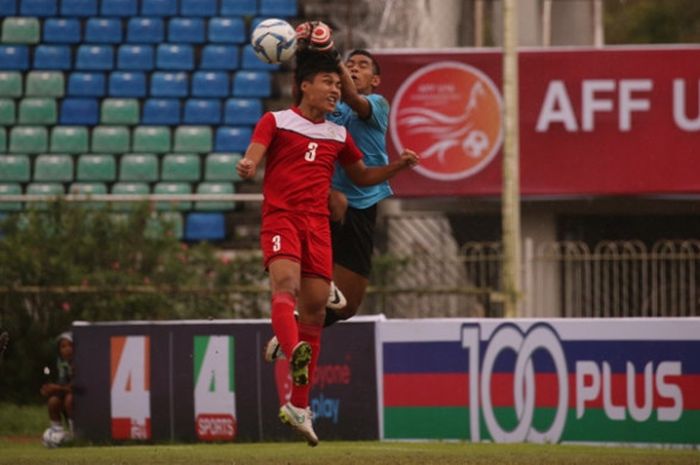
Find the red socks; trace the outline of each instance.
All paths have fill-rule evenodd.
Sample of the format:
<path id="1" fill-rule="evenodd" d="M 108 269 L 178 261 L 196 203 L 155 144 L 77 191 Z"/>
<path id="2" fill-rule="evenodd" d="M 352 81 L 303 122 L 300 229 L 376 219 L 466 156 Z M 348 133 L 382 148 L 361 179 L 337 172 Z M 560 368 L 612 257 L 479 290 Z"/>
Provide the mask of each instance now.
<path id="1" fill-rule="evenodd" d="M 317 326 L 300 323 L 298 323 L 298 332 L 299 340 L 308 342 L 312 350 L 312 355 L 310 363 L 308 367 L 309 375 L 309 383 L 304 386 L 293 386 L 291 399 L 291 403 L 295 406 L 303 408 L 309 406 L 309 395 L 313 383 L 315 370 L 320 353 L 322 326 Z"/>
<path id="2" fill-rule="evenodd" d="M 291 294 L 287 292 L 278 292 L 273 295 L 271 301 L 271 317 L 273 330 L 278 340 L 283 352 L 288 360 L 293 349 L 299 341 L 299 332 L 297 328 L 297 323 L 294 315 L 294 311 L 296 304 L 296 298 Z"/>

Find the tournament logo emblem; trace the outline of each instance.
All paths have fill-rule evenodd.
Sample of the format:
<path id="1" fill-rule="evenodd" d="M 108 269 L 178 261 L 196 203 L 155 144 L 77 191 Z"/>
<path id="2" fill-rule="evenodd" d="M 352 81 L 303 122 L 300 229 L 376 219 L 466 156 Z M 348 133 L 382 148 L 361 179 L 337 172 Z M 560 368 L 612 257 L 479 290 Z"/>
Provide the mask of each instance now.
<path id="1" fill-rule="evenodd" d="M 459 62 L 445 61 L 422 67 L 407 78 L 399 88 L 392 104 L 393 108 L 390 117 L 390 131 L 393 143 L 399 152 L 406 148 L 414 150 L 421 154 L 421 163 L 415 167 L 416 171 L 429 178 L 445 181 L 459 180 L 473 175 L 488 165 L 498 152 L 503 141 L 502 104 L 501 95 L 492 80 L 476 68 Z"/>

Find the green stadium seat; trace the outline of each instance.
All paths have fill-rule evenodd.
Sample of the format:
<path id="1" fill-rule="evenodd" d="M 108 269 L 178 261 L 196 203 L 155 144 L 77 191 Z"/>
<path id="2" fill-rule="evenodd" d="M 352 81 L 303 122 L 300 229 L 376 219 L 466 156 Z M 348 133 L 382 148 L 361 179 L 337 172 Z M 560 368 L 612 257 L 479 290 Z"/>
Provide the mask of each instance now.
<path id="1" fill-rule="evenodd" d="M 200 180 L 200 163 L 199 156 L 195 154 L 169 154 L 164 157 L 162 161 L 161 180 L 166 181 L 183 181 L 196 182 Z"/>
<path id="2" fill-rule="evenodd" d="M 50 151 L 53 153 L 69 153 L 74 154 L 87 153 L 89 149 L 88 136 L 88 128 L 80 126 L 57 126 L 53 128 L 51 135 L 51 146 Z"/>
<path id="3" fill-rule="evenodd" d="M 74 180 L 73 173 L 73 158 L 69 155 L 61 155 L 54 154 L 50 155 L 39 155 L 34 162 L 34 172 L 33 181 L 59 182 L 71 182 Z"/>
<path id="4" fill-rule="evenodd" d="M 0 196 L 11 195 L 22 195 L 22 190 L 21 185 L 18 183 L 0 183 Z M 21 202 L 0 202 L 0 211 L 4 212 L 11 211 L 21 211 L 23 207 Z"/>
<path id="5" fill-rule="evenodd" d="M 155 185 L 154 190 L 154 194 L 191 194 L 192 190 L 190 184 L 186 183 L 164 182 L 160 182 Z M 190 210 L 192 205 L 191 202 L 183 201 L 184 202 L 165 201 L 156 203 L 156 209 L 160 211 L 177 210 Z"/>
<path id="6" fill-rule="evenodd" d="M 19 108 L 19 124 L 54 125 L 57 120 L 57 109 L 56 100 L 45 98 L 25 98 L 20 101 Z"/>
<path id="7" fill-rule="evenodd" d="M 140 182 L 117 182 L 112 187 L 112 194 L 119 195 L 148 195 L 150 192 L 148 184 Z M 136 202 L 117 202 L 113 203 L 113 209 L 116 211 L 129 211 L 135 208 L 141 201 Z"/>
<path id="8" fill-rule="evenodd" d="M 182 239 L 184 231 L 184 221 L 180 212 L 161 212 L 154 214 L 148 219 L 144 233 L 148 238 L 155 238 L 162 237 L 165 235 L 172 235 L 178 239 Z"/>
<path id="9" fill-rule="evenodd" d="M 133 148 L 134 152 L 161 153 L 166 153 L 171 151 L 171 136 L 169 127 L 157 126 L 140 126 L 135 129 L 133 134 L 134 144 Z"/>
<path id="10" fill-rule="evenodd" d="M 9 151 L 15 153 L 36 154 L 46 152 L 48 148 L 48 133 L 47 128 L 43 127 L 29 126 L 14 126 L 10 132 L 10 138 Z"/>
<path id="11" fill-rule="evenodd" d="M 241 158 L 241 154 L 229 153 L 212 153 L 207 156 L 205 162 L 205 175 L 204 177 L 206 181 L 241 181 L 236 171 L 236 165 Z"/>
<path id="12" fill-rule="evenodd" d="M 139 104 L 137 99 L 113 99 L 109 98 L 104 100 L 103 99 L 101 110 L 101 123 L 104 124 L 127 125 L 133 125 L 138 124 L 140 118 L 139 111 Z"/>
<path id="13" fill-rule="evenodd" d="M 9 126 L 14 125 L 16 121 L 15 114 L 15 105 L 14 100 L 10 99 L 6 99 L 2 98 L 4 99 L 0 99 L 0 126 Z"/>
<path id="14" fill-rule="evenodd" d="M 94 182 L 77 182 L 71 184 L 68 191 L 71 194 L 98 195 L 107 194 L 107 188 L 104 183 Z M 97 201 L 90 201 L 82 204 L 88 208 L 99 209 L 107 207 L 107 202 Z"/>
<path id="15" fill-rule="evenodd" d="M 31 183 L 27 186 L 26 193 L 28 195 L 37 195 L 60 196 L 65 193 L 63 185 L 59 183 Z M 45 202 L 33 202 L 26 204 L 31 208 L 39 210 L 45 210 L 49 205 Z"/>
<path id="16" fill-rule="evenodd" d="M 212 151 L 213 143 L 212 129 L 208 126 L 178 126 L 175 131 L 175 136 L 174 151 L 182 153 L 207 153 Z"/>
<path id="17" fill-rule="evenodd" d="M 0 127 L 0 153 L 4 153 L 6 152 L 7 142 L 7 135 L 6 131 L 4 127 Z"/>
<path id="18" fill-rule="evenodd" d="M 221 182 L 202 182 L 197 187 L 197 194 L 233 194 L 235 191 L 233 183 Z M 195 210 L 202 211 L 222 211 L 235 209 L 235 202 L 231 201 L 198 201 L 195 205 Z"/>
<path id="19" fill-rule="evenodd" d="M 4 19 L 2 26 L 2 42 L 10 44 L 35 44 L 39 42 L 40 36 L 40 28 L 39 19 L 32 17 L 8 17 Z"/>
<path id="20" fill-rule="evenodd" d="M 0 97 L 12 97 L 16 98 L 22 96 L 22 74 L 19 72 L 10 71 L 8 72 L 0 72 Z"/>
<path id="21" fill-rule="evenodd" d="M 96 153 L 125 153 L 130 151 L 129 131 L 127 127 L 121 126 L 96 126 L 92 132 L 92 151 Z"/>
<path id="22" fill-rule="evenodd" d="M 152 154 L 126 154 L 121 157 L 120 162 L 120 173 L 119 177 L 120 181 L 131 181 L 154 182 L 159 180 L 158 171 L 158 160 L 156 155 Z"/>
<path id="23" fill-rule="evenodd" d="M 116 163 L 113 155 L 99 154 L 88 154 L 86 155 L 81 155 L 78 160 L 77 177 L 77 181 L 103 181 L 107 182 L 116 180 Z"/>
<path id="24" fill-rule="evenodd" d="M 0 156 L 0 182 L 26 182 L 30 180 L 31 174 L 30 160 L 27 155 L 19 154 L 17 155 L 4 155 Z"/>
<path id="25" fill-rule="evenodd" d="M 65 92 L 65 82 L 63 72 L 45 71 L 32 71 L 27 74 L 26 81 L 26 96 L 31 97 L 63 97 Z"/>

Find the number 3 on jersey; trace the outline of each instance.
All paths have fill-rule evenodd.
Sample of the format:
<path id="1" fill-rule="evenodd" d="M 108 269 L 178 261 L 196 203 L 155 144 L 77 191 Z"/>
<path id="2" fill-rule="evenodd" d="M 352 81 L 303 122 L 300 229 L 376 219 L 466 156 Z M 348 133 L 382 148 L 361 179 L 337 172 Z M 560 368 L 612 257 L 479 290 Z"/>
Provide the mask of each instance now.
<path id="1" fill-rule="evenodd" d="M 281 250 L 281 237 L 280 235 L 276 235 L 272 237 L 272 244 L 273 244 L 272 248 L 273 252 L 277 252 Z"/>
<path id="2" fill-rule="evenodd" d="M 318 144 L 314 142 L 310 142 L 307 147 L 308 149 L 305 153 L 304 157 L 306 161 L 312 162 L 315 160 L 316 156 L 316 150 L 318 146 Z"/>

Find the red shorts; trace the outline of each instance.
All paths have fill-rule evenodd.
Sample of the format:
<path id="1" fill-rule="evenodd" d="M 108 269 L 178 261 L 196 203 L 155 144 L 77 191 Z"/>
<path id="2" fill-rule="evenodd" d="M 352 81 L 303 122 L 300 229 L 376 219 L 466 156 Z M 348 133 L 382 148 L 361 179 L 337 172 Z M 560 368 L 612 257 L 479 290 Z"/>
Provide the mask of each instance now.
<path id="1" fill-rule="evenodd" d="M 270 262 L 277 258 L 287 258 L 300 263 L 302 275 L 313 275 L 332 281 L 332 249 L 329 222 L 328 216 L 316 215 L 307 215 L 284 211 L 263 214 L 260 240 L 266 269 Z"/>

